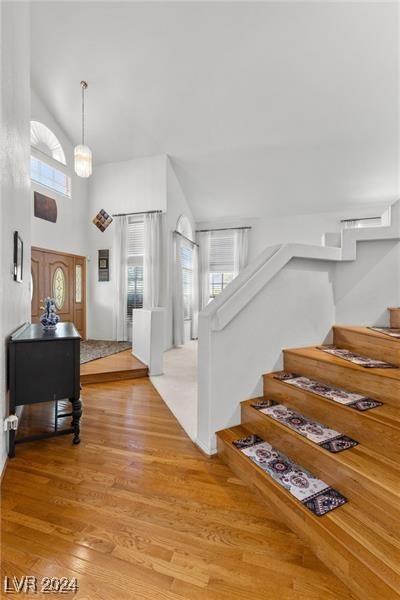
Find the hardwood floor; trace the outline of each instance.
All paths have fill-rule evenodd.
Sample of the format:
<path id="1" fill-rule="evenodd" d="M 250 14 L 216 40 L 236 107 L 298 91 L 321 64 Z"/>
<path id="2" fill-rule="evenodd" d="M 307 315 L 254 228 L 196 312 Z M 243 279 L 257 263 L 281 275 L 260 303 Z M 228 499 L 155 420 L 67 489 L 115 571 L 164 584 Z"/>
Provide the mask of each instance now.
<path id="1" fill-rule="evenodd" d="M 148 375 L 148 369 L 146 365 L 132 355 L 131 349 L 108 356 L 81 365 L 81 383 L 83 384 L 132 379 L 140 377 L 144 377 Z"/>
<path id="2" fill-rule="evenodd" d="M 78 578 L 80 588 L 74 598 L 81 600 L 180 600 L 226 600 L 249 599 L 316 600 L 353 598 L 347 589 L 280 520 L 276 510 L 260 502 L 256 493 L 242 483 L 218 457 L 208 458 L 189 440 L 148 379 L 88 385 L 83 388 L 84 410 L 81 445 L 73 447 L 69 436 L 17 446 L 17 457 L 9 462 L 2 489 L 2 575 L 69 576 Z M 26 411 L 24 418 L 27 427 L 32 429 L 48 407 L 41 405 Z M 73 594 L 59 594 L 64 599 Z"/>

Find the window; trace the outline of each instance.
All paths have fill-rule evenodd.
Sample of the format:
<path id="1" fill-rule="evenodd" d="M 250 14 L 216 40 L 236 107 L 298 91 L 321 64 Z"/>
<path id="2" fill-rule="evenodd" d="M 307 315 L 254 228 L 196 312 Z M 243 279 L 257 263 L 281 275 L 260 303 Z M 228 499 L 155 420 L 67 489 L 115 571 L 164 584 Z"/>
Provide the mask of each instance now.
<path id="1" fill-rule="evenodd" d="M 230 230 L 224 231 L 212 231 L 210 238 L 210 253 L 209 258 L 210 262 L 209 271 L 209 291 L 210 299 L 214 299 L 233 279 L 236 275 L 234 265 L 234 231 Z"/>
<path id="2" fill-rule="evenodd" d="M 357 219 L 345 219 L 341 221 L 342 225 L 344 229 L 350 229 L 372 227 L 380 227 L 384 224 L 382 221 L 382 217 L 364 217 Z"/>
<path id="3" fill-rule="evenodd" d="M 183 242 L 181 246 L 182 281 L 183 291 L 184 320 L 190 320 L 192 317 L 192 306 L 193 266 L 193 248 L 191 244 Z"/>
<path id="4" fill-rule="evenodd" d="M 50 189 L 60 194 L 71 197 L 71 181 L 66 164 L 65 154 L 60 143 L 57 138 L 51 130 L 41 123 L 37 121 L 31 121 L 31 180 L 35 183 Z"/>
<path id="5" fill-rule="evenodd" d="M 70 178 L 66 174 L 43 161 L 32 156 L 31 157 L 31 180 L 59 193 L 69 197 L 71 196 L 70 183 Z"/>
<path id="6" fill-rule="evenodd" d="M 210 299 L 214 299 L 234 278 L 234 272 L 226 273 L 221 272 L 221 273 L 209 273 L 210 281 Z"/>
<path id="7" fill-rule="evenodd" d="M 47 127 L 44 124 L 37 121 L 31 121 L 31 127 L 30 131 L 31 141 L 31 146 L 35 148 L 45 155 L 66 166 L 65 154 L 59 141 L 53 132 Z"/>
<path id="8" fill-rule="evenodd" d="M 127 277 L 128 281 L 127 288 L 127 317 L 128 323 L 132 323 L 132 309 L 143 308 L 143 273 L 144 251 L 144 221 L 131 220 L 128 224 L 128 234 L 127 245 L 128 249 L 127 272 Z"/>

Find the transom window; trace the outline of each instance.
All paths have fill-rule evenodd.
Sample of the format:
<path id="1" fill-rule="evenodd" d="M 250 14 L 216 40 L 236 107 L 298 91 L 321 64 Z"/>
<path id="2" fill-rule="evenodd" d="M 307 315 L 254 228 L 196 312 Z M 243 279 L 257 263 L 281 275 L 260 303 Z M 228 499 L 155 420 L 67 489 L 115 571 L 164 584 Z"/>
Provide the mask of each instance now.
<path id="1" fill-rule="evenodd" d="M 31 121 L 31 178 L 32 182 L 68 197 L 71 197 L 71 179 L 66 164 L 65 154 L 59 141 L 53 132 L 43 124 L 37 121 Z"/>
<path id="2" fill-rule="evenodd" d="M 66 160 L 64 151 L 58 139 L 52 131 L 42 123 L 37 121 L 31 121 L 31 127 L 30 131 L 31 137 L 31 146 L 47 156 L 55 160 L 64 165 L 66 165 Z"/>

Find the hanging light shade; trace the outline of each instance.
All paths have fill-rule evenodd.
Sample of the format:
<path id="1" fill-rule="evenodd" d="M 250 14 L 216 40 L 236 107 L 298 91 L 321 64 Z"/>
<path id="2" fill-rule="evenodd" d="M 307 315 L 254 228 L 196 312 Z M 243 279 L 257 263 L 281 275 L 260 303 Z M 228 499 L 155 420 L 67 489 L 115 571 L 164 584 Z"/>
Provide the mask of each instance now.
<path id="1" fill-rule="evenodd" d="M 76 146 L 74 150 L 74 168 L 77 175 L 85 178 L 89 177 L 92 173 L 92 153 L 89 147 L 85 143 L 85 133 L 84 128 L 85 124 L 84 119 L 84 93 L 88 85 L 86 81 L 81 81 L 82 97 L 82 143 Z"/>
<path id="2" fill-rule="evenodd" d="M 92 173 L 92 153 L 89 147 L 85 145 L 80 144 L 75 147 L 74 152 L 74 166 L 76 174 L 81 177 L 89 177 Z"/>

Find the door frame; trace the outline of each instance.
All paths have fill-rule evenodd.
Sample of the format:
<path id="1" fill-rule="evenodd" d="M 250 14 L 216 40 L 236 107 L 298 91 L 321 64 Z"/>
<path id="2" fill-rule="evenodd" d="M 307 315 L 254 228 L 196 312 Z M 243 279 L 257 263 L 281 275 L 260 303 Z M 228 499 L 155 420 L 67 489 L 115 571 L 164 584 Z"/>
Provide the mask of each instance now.
<path id="1" fill-rule="evenodd" d="M 75 265 L 76 267 L 75 259 L 79 259 L 83 263 L 82 284 L 82 294 L 83 316 L 83 327 L 82 325 L 83 334 L 82 338 L 86 340 L 87 328 L 87 322 L 86 313 L 87 305 L 86 301 L 87 297 L 87 257 L 82 255 L 74 254 L 66 252 L 44 248 L 36 246 L 31 246 L 31 250 L 46 253 L 55 254 L 61 256 L 65 256 L 70 257 L 74 259 L 74 264 L 73 283 L 74 287 L 73 291 L 74 305 L 75 307 L 75 299 L 76 295 L 75 284 Z M 31 259 L 32 262 L 32 256 Z"/>

